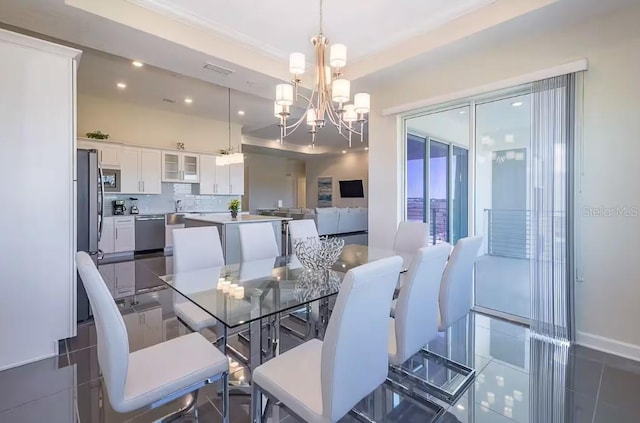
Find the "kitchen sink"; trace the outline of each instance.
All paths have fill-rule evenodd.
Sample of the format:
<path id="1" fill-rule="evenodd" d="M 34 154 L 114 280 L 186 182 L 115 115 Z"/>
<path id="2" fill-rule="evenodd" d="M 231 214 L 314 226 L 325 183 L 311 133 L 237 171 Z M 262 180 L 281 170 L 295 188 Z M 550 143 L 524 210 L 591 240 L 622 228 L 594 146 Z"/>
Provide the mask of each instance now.
<path id="1" fill-rule="evenodd" d="M 166 224 L 169 225 L 173 225 L 184 224 L 185 222 L 185 213 L 167 213 L 166 216 Z"/>

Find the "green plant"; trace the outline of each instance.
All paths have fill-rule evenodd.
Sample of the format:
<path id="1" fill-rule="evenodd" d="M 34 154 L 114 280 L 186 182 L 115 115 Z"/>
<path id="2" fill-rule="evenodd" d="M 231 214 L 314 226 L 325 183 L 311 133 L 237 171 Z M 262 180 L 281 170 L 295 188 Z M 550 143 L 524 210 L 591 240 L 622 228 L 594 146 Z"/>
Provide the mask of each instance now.
<path id="1" fill-rule="evenodd" d="M 240 201 L 237 199 L 233 199 L 229 202 L 228 207 L 228 209 L 232 212 L 238 213 L 240 206 Z"/>
<path id="2" fill-rule="evenodd" d="M 86 133 L 87 138 L 96 139 L 107 139 L 109 138 L 109 134 L 102 133 L 101 131 L 93 131 L 95 132 L 90 132 Z"/>

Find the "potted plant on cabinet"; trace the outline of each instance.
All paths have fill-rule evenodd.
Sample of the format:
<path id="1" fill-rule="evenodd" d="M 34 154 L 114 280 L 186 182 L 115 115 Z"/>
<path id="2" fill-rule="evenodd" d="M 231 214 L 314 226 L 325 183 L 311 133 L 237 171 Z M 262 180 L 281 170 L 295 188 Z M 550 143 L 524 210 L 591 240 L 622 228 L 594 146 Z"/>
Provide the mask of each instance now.
<path id="1" fill-rule="evenodd" d="M 231 212 L 231 215 L 233 219 L 237 218 L 238 213 L 240 206 L 240 201 L 237 199 L 232 199 L 229 203 L 228 208 Z"/>

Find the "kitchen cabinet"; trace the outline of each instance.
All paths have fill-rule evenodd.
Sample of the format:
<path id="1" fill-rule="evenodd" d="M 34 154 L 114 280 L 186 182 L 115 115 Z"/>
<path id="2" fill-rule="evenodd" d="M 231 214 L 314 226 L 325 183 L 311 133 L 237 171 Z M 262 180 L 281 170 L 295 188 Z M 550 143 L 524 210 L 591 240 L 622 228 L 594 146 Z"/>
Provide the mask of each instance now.
<path id="1" fill-rule="evenodd" d="M 199 182 L 200 163 L 199 162 L 200 158 L 198 154 L 169 151 L 162 151 L 162 182 L 174 182 L 197 183 Z"/>
<path id="2" fill-rule="evenodd" d="M 142 184 L 140 192 L 146 194 L 161 194 L 162 170 L 161 171 L 162 162 L 161 151 L 152 149 L 148 149 L 140 148 L 140 160 L 139 173 L 141 184 Z"/>
<path id="3" fill-rule="evenodd" d="M 199 183 L 200 187 L 199 191 L 201 195 L 207 195 L 216 194 L 216 156 L 212 155 L 200 155 L 200 181 Z"/>
<path id="4" fill-rule="evenodd" d="M 134 216 L 129 217 L 114 217 L 114 252 L 118 252 L 135 251 L 135 225 Z"/>
<path id="5" fill-rule="evenodd" d="M 159 150 L 131 147 L 123 147 L 121 161 L 121 193 L 126 194 L 135 194 L 139 193 L 150 194 L 160 194 L 161 190 L 162 172 L 161 153 Z"/>
<path id="6" fill-rule="evenodd" d="M 104 218 L 102 236 L 99 243 L 99 249 L 105 254 L 124 252 L 131 252 L 135 250 L 135 221 L 133 216 L 110 216 Z"/>
<path id="7" fill-rule="evenodd" d="M 100 239 L 98 247 L 105 254 L 115 253 L 115 245 L 114 243 L 115 239 L 114 222 L 113 218 L 109 217 L 105 217 L 102 223 L 102 235 Z"/>
<path id="8" fill-rule="evenodd" d="M 216 162 L 215 173 L 216 177 L 215 194 L 230 194 L 230 180 L 229 165 L 223 163 L 221 159 L 217 157 Z"/>
<path id="9" fill-rule="evenodd" d="M 244 195 L 244 163 L 233 163 L 228 166 L 229 168 L 229 190 L 230 194 L 235 195 Z"/>
<path id="10" fill-rule="evenodd" d="M 100 165 L 105 168 L 111 168 L 120 169 L 121 163 L 122 145 L 107 141 L 90 141 L 86 139 L 77 139 L 78 148 L 85 149 L 94 149 L 98 151 L 98 160 Z"/>

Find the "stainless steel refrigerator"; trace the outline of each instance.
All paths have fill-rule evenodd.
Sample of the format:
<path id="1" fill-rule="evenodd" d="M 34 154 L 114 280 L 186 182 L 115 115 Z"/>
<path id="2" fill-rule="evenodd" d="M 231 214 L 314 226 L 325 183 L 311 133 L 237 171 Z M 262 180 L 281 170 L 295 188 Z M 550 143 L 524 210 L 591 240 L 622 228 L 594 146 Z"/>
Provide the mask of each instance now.
<path id="1" fill-rule="evenodd" d="M 77 149 L 77 250 L 87 252 L 97 265 L 99 253 L 98 245 L 102 230 L 104 191 L 102 183 L 102 172 L 98 163 L 97 150 L 87 150 Z M 79 275 L 77 275 L 77 321 L 85 321 L 91 317 L 90 303 Z"/>

